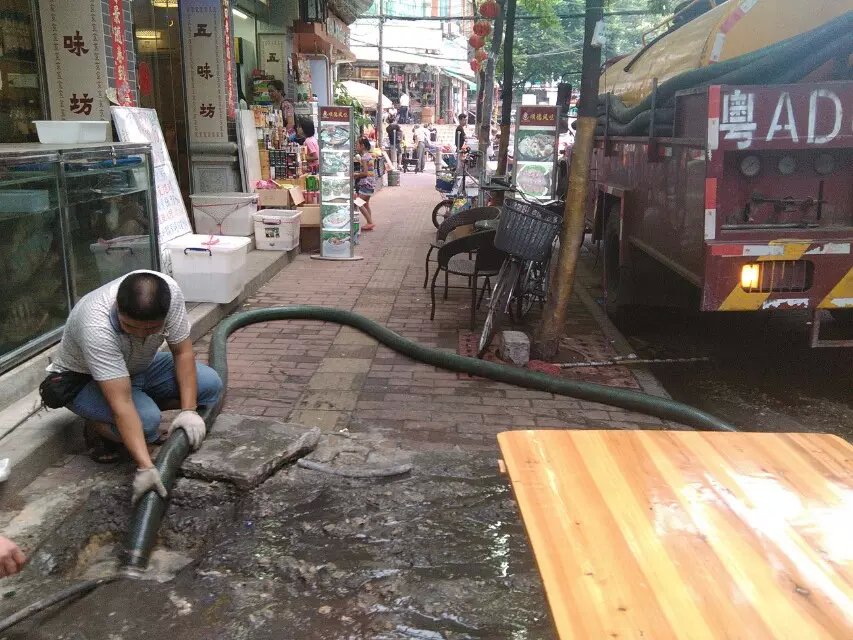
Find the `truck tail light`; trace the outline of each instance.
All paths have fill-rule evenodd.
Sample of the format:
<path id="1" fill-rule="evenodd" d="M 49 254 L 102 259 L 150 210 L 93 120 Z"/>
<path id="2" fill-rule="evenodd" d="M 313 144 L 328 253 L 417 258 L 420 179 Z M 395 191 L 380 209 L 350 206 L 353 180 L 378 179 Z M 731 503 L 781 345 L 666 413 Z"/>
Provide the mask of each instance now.
<path id="1" fill-rule="evenodd" d="M 770 260 L 763 262 L 745 264 L 741 267 L 740 282 L 741 286 L 746 292 L 757 293 L 802 292 L 810 289 L 813 283 L 814 264 L 810 261 L 800 260 Z"/>
<path id="2" fill-rule="evenodd" d="M 745 290 L 752 291 L 758 288 L 760 277 L 760 268 L 758 264 L 754 263 L 742 265 L 741 274 L 741 287 Z"/>

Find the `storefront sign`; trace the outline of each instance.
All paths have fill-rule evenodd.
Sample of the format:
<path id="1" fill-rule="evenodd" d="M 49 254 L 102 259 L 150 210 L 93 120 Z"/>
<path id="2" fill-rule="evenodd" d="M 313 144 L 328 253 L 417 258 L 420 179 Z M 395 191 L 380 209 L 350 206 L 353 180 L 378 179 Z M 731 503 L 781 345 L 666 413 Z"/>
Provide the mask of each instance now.
<path id="1" fill-rule="evenodd" d="M 514 163 L 514 183 L 525 195 L 542 200 L 553 198 L 555 187 L 558 134 L 558 106 L 520 106 L 519 115 L 515 138 Z"/>
<path id="2" fill-rule="evenodd" d="M 43 0 L 39 5 L 51 118 L 58 120 L 109 120 L 109 104 L 107 98 L 108 84 L 104 46 L 104 20 L 100 0 Z"/>
<path id="3" fill-rule="evenodd" d="M 269 34 L 258 34 L 259 52 L 258 67 L 262 69 L 265 75 L 271 76 L 276 79 L 286 81 L 286 67 L 287 63 L 286 46 L 286 38 L 285 34 L 268 33 Z"/>
<path id="4" fill-rule="evenodd" d="M 224 17 L 225 49 L 225 73 L 227 104 L 227 113 L 228 119 L 233 120 L 236 118 L 236 99 L 233 68 L 232 37 L 232 25 L 230 0 L 222 0 L 223 13 Z"/>
<path id="5" fill-rule="evenodd" d="M 151 145 L 156 194 L 158 225 L 158 239 L 161 244 L 192 231 L 181 193 L 155 110 L 129 107 L 112 107 L 111 111 L 119 140 L 124 142 L 147 143 Z"/>
<path id="6" fill-rule="evenodd" d="M 179 4 L 183 34 L 184 67 L 186 71 L 187 105 L 190 123 L 189 136 L 191 143 L 206 142 L 228 142 L 227 127 L 228 92 L 225 68 L 225 36 L 222 0 L 184 0 Z"/>
<path id="7" fill-rule="evenodd" d="M 127 46 L 125 39 L 125 25 L 122 0 L 109 0 L 109 19 L 113 54 L 115 85 L 116 92 L 119 104 L 123 106 L 134 106 L 134 99 L 129 80 L 128 73 Z"/>
<path id="8" fill-rule="evenodd" d="M 321 231 L 321 257 L 327 259 L 350 260 L 356 258 L 354 249 L 359 213 L 353 209 L 353 180 L 352 176 L 353 138 L 352 111 L 351 107 L 335 106 L 322 106 L 320 110 L 320 127 L 319 131 L 320 151 Z"/>

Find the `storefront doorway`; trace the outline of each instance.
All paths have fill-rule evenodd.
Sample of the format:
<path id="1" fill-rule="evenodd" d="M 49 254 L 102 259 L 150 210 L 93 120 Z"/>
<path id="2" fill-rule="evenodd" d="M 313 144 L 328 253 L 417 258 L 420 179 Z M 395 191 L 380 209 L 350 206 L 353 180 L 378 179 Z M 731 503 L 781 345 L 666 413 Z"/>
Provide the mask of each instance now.
<path id="1" fill-rule="evenodd" d="M 9 143 L 32 142 L 37 141 L 32 121 L 45 118 L 41 65 L 31 4 L 28 0 L 3 0 L 3 9 L 0 13 L 0 142 Z"/>

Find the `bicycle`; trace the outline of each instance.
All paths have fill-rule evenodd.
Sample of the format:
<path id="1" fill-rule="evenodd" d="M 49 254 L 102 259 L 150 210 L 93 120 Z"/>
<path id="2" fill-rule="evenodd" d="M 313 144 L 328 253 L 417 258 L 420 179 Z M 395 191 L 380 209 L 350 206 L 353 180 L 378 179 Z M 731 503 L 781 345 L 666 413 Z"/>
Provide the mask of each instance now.
<path id="1" fill-rule="evenodd" d="M 505 315 L 509 313 L 515 321 L 520 321 L 530 310 L 536 301 L 544 302 L 548 285 L 548 274 L 552 249 L 562 221 L 562 205 L 559 212 L 528 198 L 518 189 L 502 188 L 502 190 L 515 192 L 520 198 L 506 198 L 494 240 L 495 247 L 509 254 L 502 265 L 495 282 L 478 345 L 477 357 L 481 359 L 490 345 Z M 515 301 L 515 313 L 511 307 Z"/>
<path id="2" fill-rule="evenodd" d="M 436 179 L 436 190 L 445 195 L 444 199 L 436 205 L 432 212 L 432 222 L 437 230 L 442 222 L 455 213 L 471 205 L 477 197 L 477 181 L 468 171 L 469 163 L 465 152 L 461 152 L 456 155 L 456 169 L 453 175 L 449 178 L 438 175 Z M 469 188 L 468 182 L 469 178 L 473 183 L 473 189 Z M 475 155 L 477 152 L 467 152 L 468 156 Z"/>

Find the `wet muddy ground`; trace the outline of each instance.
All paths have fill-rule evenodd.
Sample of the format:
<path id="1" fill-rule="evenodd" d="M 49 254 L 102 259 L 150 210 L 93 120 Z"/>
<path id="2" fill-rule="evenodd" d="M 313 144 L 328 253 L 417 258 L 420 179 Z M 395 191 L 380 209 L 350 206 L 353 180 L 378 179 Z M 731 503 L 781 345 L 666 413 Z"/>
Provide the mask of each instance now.
<path id="1" fill-rule="evenodd" d="M 353 480 L 289 466 L 255 489 L 242 495 L 226 484 L 180 479 L 161 531 L 161 548 L 171 551 L 164 563 L 180 568 L 171 582 L 123 580 L 101 587 L 89 595 L 20 624 L 0 636 L 9 640 L 79 640 L 99 638 L 268 639 L 425 639 L 502 638 L 524 640 L 554 637 L 540 582 L 507 480 L 497 473 L 497 452 L 413 453 L 411 474 L 383 480 Z M 91 493 L 84 507 L 67 519 L 38 551 L 24 581 L 15 588 L 0 589 L 0 615 L 6 615 L 72 581 L 112 570 L 113 545 L 128 527 L 125 488 L 104 484 Z M 160 553 L 155 564 L 164 564 Z"/>
<path id="2" fill-rule="evenodd" d="M 832 433 L 853 442 L 853 348 L 809 348 L 808 343 L 810 327 L 808 314 L 804 311 L 747 313 L 702 313 L 685 309 L 667 309 L 637 306 L 617 325 L 640 357 L 653 359 L 708 358 L 702 362 L 653 364 L 648 367 L 672 397 L 726 419 L 741 429 L 751 431 L 806 431 Z M 601 258 L 597 256 L 597 249 L 587 241 L 582 261 L 585 268 L 584 283 L 599 302 L 603 301 L 601 282 Z M 662 282 L 671 284 L 671 278 L 662 275 Z"/>

